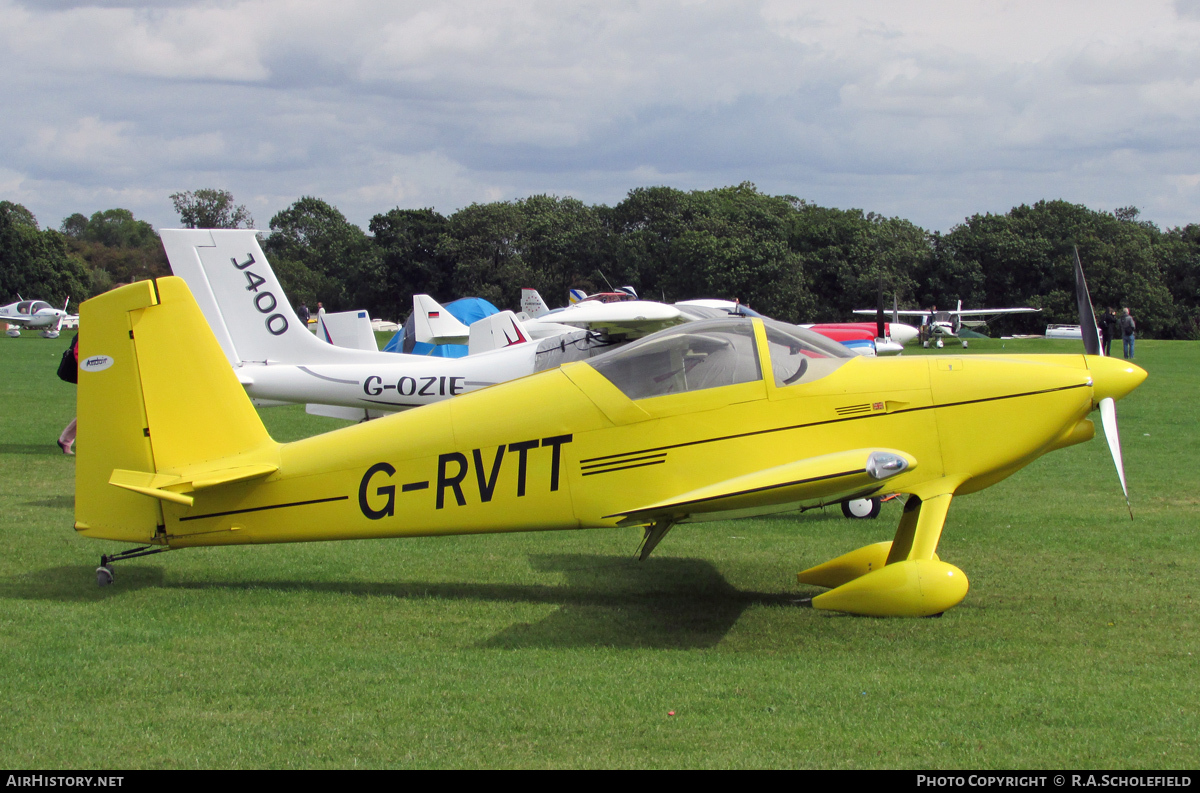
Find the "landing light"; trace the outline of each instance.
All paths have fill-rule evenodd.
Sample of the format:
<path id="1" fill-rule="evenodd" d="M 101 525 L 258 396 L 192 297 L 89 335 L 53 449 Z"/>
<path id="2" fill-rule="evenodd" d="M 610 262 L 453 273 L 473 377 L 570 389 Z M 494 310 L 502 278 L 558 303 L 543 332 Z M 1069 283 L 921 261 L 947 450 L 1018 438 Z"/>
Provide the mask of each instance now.
<path id="1" fill-rule="evenodd" d="M 899 474 L 908 468 L 908 462 L 902 456 L 881 452 L 873 452 L 870 456 L 865 470 L 873 479 L 880 480 Z"/>

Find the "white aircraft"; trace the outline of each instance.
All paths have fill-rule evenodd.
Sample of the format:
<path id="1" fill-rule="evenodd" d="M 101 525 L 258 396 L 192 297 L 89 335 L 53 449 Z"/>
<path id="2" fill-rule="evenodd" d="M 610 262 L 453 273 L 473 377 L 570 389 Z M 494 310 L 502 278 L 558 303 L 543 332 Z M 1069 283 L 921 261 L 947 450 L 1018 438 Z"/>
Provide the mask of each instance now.
<path id="1" fill-rule="evenodd" d="M 68 298 L 62 309 L 56 309 L 45 301 L 20 299 L 18 294 L 19 301 L 0 308 L 0 321 L 10 325 L 6 333 L 9 337 L 16 338 L 20 336 L 20 328 L 33 329 L 41 329 L 42 337 L 52 339 L 57 338 L 65 322 L 78 321 L 78 317 L 67 313 Z"/>
<path id="2" fill-rule="evenodd" d="M 728 315 L 763 317 L 759 313 L 736 301 L 717 299 L 697 299 L 680 301 L 672 305 L 635 299 L 631 287 L 622 287 L 619 291 L 575 300 L 566 308 L 550 310 L 536 290 L 523 288 L 521 303 L 523 313 L 518 315 L 537 337 L 536 323 L 553 319 L 555 323 L 585 327 L 632 339 L 679 323 Z M 902 352 L 904 343 L 916 337 L 917 329 L 897 322 L 883 323 L 884 333 L 875 339 L 875 325 L 871 323 L 829 323 L 800 325 L 841 343 L 862 356 Z"/>
<path id="3" fill-rule="evenodd" d="M 535 336 L 550 335 L 561 332 L 558 328 L 583 329 L 602 332 L 611 338 L 632 340 L 671 326 L 703 317 L 690 316 L 685 310 L 660 302 L 639 300 L 633 288 L 626 286 L 614 292 L 583 296 L 581 290 L 571 290 L 568 307 L 550 310 L 536 289 L 522 289 L 521 305 L 522 311 L 518 316 Z"/>
<path id="4" fill-rule="evenodd" d="M 1011 308 L 979 309 L 962 309 L 962 301 L 958 300 L 956 311 L 920 310 L 894 310 L 895 314 L 922 318 L 922 324 L 927 325 L 938 347 L 943 347 L 944 337 L 957 337 L 962 327 L 976 327 L 988 324 L 986 317 L 1009 314 L 1041 312 L 1040 308 L 1019 307 Z M 875 309 L 854 310 L 854 314 L 865 315 L 877 314 Z M 964 349 L 969 345 L 965 338 L 962 342 Z M 930 345 L 926 340 L 925 347 Z M 968 316 L 973 319 L 963 319 Z"/>
<path id="5" fill-rule="evenodd" d="M 310 413 L 358 421 L 437 401 L 603 352 L 607 344 L 591 332 L 564 326 L 568 332 L 537 342 L 512 311 L 504 311 L 475 323 L 468 329 L 467 340 L 473 353 L 461 359 L 379 352 L 365 333 L 366 311 L 318 316 L 317 337 L 295 315 L 252 230 L 163 229 L 160 235 L 174 274 L 184 278 L 248 395 L 262 406 L 303 402 Z M 423 308 L 427 323 L 421 333 L 435 338 L 456 333 L 459 324 L 431 298 L 418 295 L 413 304 Z"/>

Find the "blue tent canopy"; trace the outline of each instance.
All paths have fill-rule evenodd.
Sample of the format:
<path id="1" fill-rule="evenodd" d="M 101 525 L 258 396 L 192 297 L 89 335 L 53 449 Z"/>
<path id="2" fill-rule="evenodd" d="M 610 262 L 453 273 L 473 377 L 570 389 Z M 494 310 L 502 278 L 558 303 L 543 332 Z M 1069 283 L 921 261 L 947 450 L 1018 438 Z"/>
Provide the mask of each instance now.
<path id="1" fill-rule="evenodd" d="M 403 326 L 394 335 L 384 347 L 384 351 L 452 358 L 466 357 L 469 346 L 456 344 L 436 345 L 414 341 L 413 332 L 413 319 L 411 315 Z M 444 306 L 451 315 L 467 326 L 481 319 L 499 313 L 499 309 L 483 298 L 467 297 L 454 301 Z"/>

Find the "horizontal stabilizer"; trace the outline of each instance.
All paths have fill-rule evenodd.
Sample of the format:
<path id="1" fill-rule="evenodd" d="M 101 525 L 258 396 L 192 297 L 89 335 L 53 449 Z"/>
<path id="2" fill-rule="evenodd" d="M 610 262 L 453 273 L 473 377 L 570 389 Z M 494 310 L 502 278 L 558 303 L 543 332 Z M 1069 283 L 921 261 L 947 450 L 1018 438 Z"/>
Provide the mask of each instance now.
<path id="1" fill-rule="evenodd" d="M 267 476 L 278 470 L 278 466 L 269 464 L 253 464 L 205 471 L 188 476 L 115 469 L 109 479 L 109 484 L 134 492 L 160 499 L 189 506 L 193 505 L 193 498 L 185 493 Z"/>
<path id="2" fill-rule="evenodd" d="M 806 501 L 836 501 L 850 493 L 870 493 L 880 488 L 879 481 L 916 467 L 918 461 L 903 452 L 887 449 L 858 449 L 801 460 L 727 480 L 682 494 L 674 498 L 628 511 L 606 516 L 622 518 L 617 525 L 639 525 L 654 521 L 678 520 L 693 514 L 744 509 Z"/>
<path id="3" fill-rule="evenodd" d="M 165 486 L 177 484 L 181 481 L 181 477 L 167 474 L 158 474 L 120 469 L 114 469 L 109 480 L 109 484 L 137 493 L 159 499 L 188 506 L 192 506 L 194 499 L 190 496 L 180 493 L 163 489 Z"/>
<path id="4" fill-rule="evenodd" d="M 278 470 L 278 466 L 269 464 L 252 464 L 204 472 L 192 475 L 190 484 L 193 489 L 198 490 L 267 476 Z"/>
<path id="5" fill-rule="evenodd" d="M 358 422 L 382 417 L 390 414 L 389 412 L 314 403 L 308 403 L 306 407 L 307 414 Z"/>

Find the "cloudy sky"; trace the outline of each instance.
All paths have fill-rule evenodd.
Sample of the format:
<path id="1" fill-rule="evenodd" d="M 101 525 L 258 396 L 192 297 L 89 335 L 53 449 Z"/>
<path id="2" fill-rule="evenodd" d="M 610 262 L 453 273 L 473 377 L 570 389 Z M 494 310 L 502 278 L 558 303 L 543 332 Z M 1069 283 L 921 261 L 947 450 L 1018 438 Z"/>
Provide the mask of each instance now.
<path id="1" fill-rule="evenodd" d="M 930 229 L 948 230 L 968 215 L 1056 197 L 1106 210 L 1131 204 L 1164 227 L 1200 221 L 1200 0 L 872 1 L 853 2 L 660 0 L 656 2 L 356 1 L 0 0 L 0 198 L 24 204 L 51 228 L 69 214 L 124 206 L 159 227 L 177 225 L 169 194 L 204 187 L 228 188 L 265 229 L 271 216 L 304 194 L 322 197 L 363 227 L 378 211 L 431 206 L 447 214 L 467 204 L 549 193 L 614 205 L 633 187 L 658 185 L 700 190 L 752 180 L 764 191 L 907 218 Z"/>

